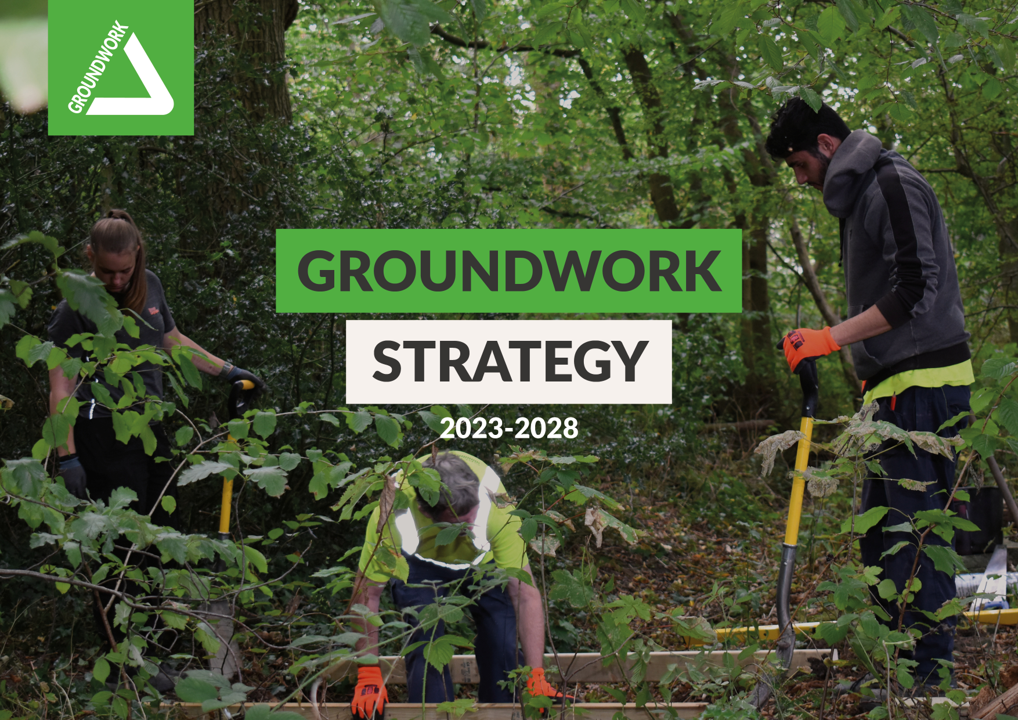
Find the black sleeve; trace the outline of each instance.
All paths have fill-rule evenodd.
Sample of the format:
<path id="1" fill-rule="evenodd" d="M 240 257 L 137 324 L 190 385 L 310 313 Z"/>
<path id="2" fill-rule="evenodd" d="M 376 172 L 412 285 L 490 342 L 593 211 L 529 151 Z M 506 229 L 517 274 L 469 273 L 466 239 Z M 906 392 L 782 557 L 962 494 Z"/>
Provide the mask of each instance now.
<path id="1" fill-rule="evenodd" d="M 877 167 L 877 178 L 889 219 L 887 232 L 893 242 L 895 275 L 892 289 L 875 303 L 893 329 L 930 310 L 937 295 L 939 270 L 932 244 L 932 222 L 929 207 L 922 187 L 901 177 L 893 162 L 888 162 Z"/>
<path id="2" fill-rule="evenodd" d="M 74 334 L 89 332 L 95 332 L 95 327 L 89 329 L 84 318 L 78 313 L 70 308 L 66 300 L 62 300 L 52 314 L 47 327 L 49 338 L 55 345 L 65 347 L 68 341 Z M 81 357 L 84 353 L 79 344 L 72 348 L 67 348 L 69 354 L 73 357 Z"/>

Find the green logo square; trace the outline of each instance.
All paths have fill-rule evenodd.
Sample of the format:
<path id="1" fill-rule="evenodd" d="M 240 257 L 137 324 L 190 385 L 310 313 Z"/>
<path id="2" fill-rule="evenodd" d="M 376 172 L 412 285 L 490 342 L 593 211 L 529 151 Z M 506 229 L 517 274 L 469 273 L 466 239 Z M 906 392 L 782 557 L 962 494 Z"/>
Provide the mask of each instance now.
<path id="1" fill-rule="evenodd" d="M 49 135 L 194 135 L 194 0 L 163 0 L 143 3 L 136 0 L 98 0 L 86 3 L 79 0 L 48 0 L 48 39 Z"/>

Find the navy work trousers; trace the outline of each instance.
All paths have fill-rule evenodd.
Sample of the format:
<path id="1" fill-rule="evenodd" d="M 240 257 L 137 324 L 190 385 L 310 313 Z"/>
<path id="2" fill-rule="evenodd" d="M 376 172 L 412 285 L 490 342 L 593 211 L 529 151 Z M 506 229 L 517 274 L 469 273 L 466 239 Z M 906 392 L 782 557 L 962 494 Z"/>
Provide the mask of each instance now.
<path id="1" fill-rule="evenodd" d="M 915 455 L 896 441 L 887 440 L 879 449 L 877 459 L 886 474 L 884 478 L 869 478 L 864 482 L 861 500 L 862 512 L 882 506 L 891 508 L 882 523 L 870 529 L 859 542 L 864 565 L 881 567 L 883 577 L 893 579 L 899 594 L 913 571 L 919 533 L 914 531 L 885 531 L 890 527 L 911 521 L 919 511 L 946 508 L 953 486 L 957 459 L 931 454 L 914 445 Z M 904 614 L 904 626 L 919 629 L 922 633 L 911 656 L 918 664 L 913 673 L 919 683 L 939 684 L 939 660 L 953 661 L 955 617 L 937 623 L 916 610 L 934 612 L 957 595 L 952 575 L 936 570 L 932 559 L 923 552 L 919 558 L 915 575 L 923 585 Z M 958 414 L 969 410 L 970 390 L 968 386 L 944 386 L 939 388 L 912 387 L 897 396 L 893 403 L 891 397 L 879 398 L 875 420 L 890 422 L 907 431 L 937 432 L 943 423 Z M 875 588 L 871 588 L 872 600 L 891 615 L 890 627 L 897 628 L 902 608 L 879 597 Z M 930 483 L 924 490 L 911 490 L 896 482 L 904 478 Z M 963 420 L 955 426 L 938 432 L 943 437 L 954 436 L 967 422 Z M 930 531 L 923 543 L 946 545 L 944 540 Z M 909 543 L 902 549 L 883 557 L 883 553 L 903 541 Z"/>
<path id="2" fill-rule="evenodd" d="M 90 418 L 78 417 L 74 428 L 76 449 L 87 476 L 86 489 L 93 500 L 108 502 L 114 490 L 121 487 L 132 489 L 138 497 L 131 505 L 131 509 L 142 515 L 152 511 L 152 523 L 176 528 L 179 513 L 171 515 L 156 501 L 165 490 L 165 495 L 176 499 L 177 489 L 175 480 L 171 481 L 173 475 L 172 450 L 161 424 L 151 427 L 157 441 L 153 455 L 146 454 L 142 438 L 131 437 L 126 444 L 117 440 L 111 417 Z M 110 645 L 102 608 L 109 599 L 108 595 L 101 593 L 99 602 L 95 603 L 94 614 L 97 633 L 105 644 Z M 119 644 L 126 636 L 114 623 L 115 603 L 106 615 L 115 641 Z M 152 562 L 149 556 L 135 553 L 131 562 L 144 571 Z M 117 542 L 115 552 L 121 560 L 126 560 L 130 543 L 122 539 Z M 144 594 L 142 586 L 129 580 L 123 590 L 132 595 Z M 115 577 L 104 581 L 103 586 L 115 586 Z"/>
<path id="3" fill-rule="evenodd" d="M 472 569 L 459 570 L 437 565 L 403 553 L 409 564 L 408 581 L 392 580 L 392 596 L 400 610 L 419 609 L 456 592 L 473 597 L 474 601 L 468 608 L 477 626 L 475 653 L 479 676 L 478 701 L 488 703 L 510 703 L 514 701 L 514 691 L 499 686 L 499 681 L 507 681 L 509 672 L 518 668 L 517 625 L 515 611 L 507 590 L 496 586 L 482 593 L 471 586 L 478 573 Z M 455 699 L 450 670 L 448 666 L 440 673 L 425 660 L 425 645 L 411 651 L 405 658 L 409 702 L 439 703 Z M 407 621 L 417 626 L 409 643 L 433 641 L 445 633 L 443 620 L 422 630 L 416 618 L 406 616 Z"/>

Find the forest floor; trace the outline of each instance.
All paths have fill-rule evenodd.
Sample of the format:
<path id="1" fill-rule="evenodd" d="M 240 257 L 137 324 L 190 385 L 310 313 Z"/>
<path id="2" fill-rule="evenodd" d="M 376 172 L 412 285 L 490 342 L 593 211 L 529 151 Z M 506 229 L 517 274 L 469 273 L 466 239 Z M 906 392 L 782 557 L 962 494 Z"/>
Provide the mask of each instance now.
<path id="1" fill-rule="evenodd" d="M 721 483 L 718 487 L 708 481 L 704 487 L 708 494 L 699 502 L 684 506 L 682 502 L 630 496 L 631 523 L 646 533 L 637 547 L 615 542 L 598 549 L 601 573 L 613 577 L 617 591 L 637 596 L 659 611 L 665 611 L 679 603 L 689 604 L 688 614 L 704 617 L 715 627 L 777 623 L 775 601 L 780 539 L 784 530 L 785 509 L 775 496 L 755 510 L 759 513 L 754 523 L 740 483 Z M 1018 682 L 1018 627 L 969 624 L 963 621 L 956 632 L 955 671 L 959 688 L 985 702 Z M 765 717 L 821 717 L 833 719 L 867 717 L 868 709 L 855 694 L 833 696 L 839 681 L 854 681 L 866 672 L 846 643 L 838 643 L 839 661 L 832 666 L 801 670 L 784 682 L 780 712 L 772 699 L 764 709 Z M 819 533 L 804 544 L 802 532 L 792 596 L 794 618 L 798 623 L 830 618 L 832 606 L 816 588 L 824 580 L 834 580 L 831 567 L 846 557 L 852 547 L 827 544 Z M 673 686 L 673 701 L 714 701 L 714 697 L 688 684 Z M 684 649 L 684 638 L 648 628 L 645 635 L 667 649 Z M 590 685 L 582 690 L 587 702 L 612 701 L 602 689 Z M 833 509 L 815 508 L 813 520 L 833 514 Z M 826 647 L 801 636 L 799 646 Z M 759 648 L 773 650 L 773 643 L 764 643 Z M 803 524 L 811 509 L 808 499 Z"/>
<path id="2" fill-rule="evenodd" d="M 660 613 L 682 606 L 686 615 L 703 617 L 714 627 L 776 623 L 775 584 L 785 508 L 780 496 L 761 483 L 747 484 L 724 473 L 706 473 L 696 491 L 648 496 L 633 487 L 622 500 L 628 506 L 623 518 L 642 533 L 638 543 L 628 546 L 616 533 L 606 532 L 600 549 L 578 521 L 578 533 L 548 561 L 547 571 L 593 563 L 598 568 L 594 586 L 614 582 L 614 592 L 632 595 Z M 79 624 L 69 637 L 48 619 L 68 610 L 73 593 L 27 607 L 4 610 L 5 633 L 0 633 L 0 719 L 34 708 L 31 717 L 54 717 L 81 716 L 80 703 L 96 690 L 88 675 L 98 651 L 90 630 L 90 610 L 81 598 L 73 599 Z M 824 506 L 807 503 L 792 596 L 797 621 L 831 619 L 833 608 L 827 593 L 816 590 L 820 582 L 835 579 L 831 570 L 853 553 L 851 543 L 822 530 L 847 509 L 847 504 Z M 778 705 L 772 699 L 764 710 L 764 717 L 851 718 L 868 717 L 858 695 L 833 696 L 838 681 L 855 679 L 865 672 L 846 643 L 838 644 L 839 661 L 788 677 L 780 690 Z M 1015 627 L 962 626 L 957 633 L 955 661 L 958 686 L 971 696 L 984 687 L 983 695 L 993 697 L 1018 680 L 1018 632 Z M 284 699 L 296 683 L 287 672 L 296 654 L 267 651 L 245 644 L 244 682 L 256 688 L 248 698 L 259 703 Z M 559 652 L 592 651 L 599 647 L 591 619 L 553 602 L 550 607 L 549 629 Z M 694 684 L 677 681 L 671 685 L 673 701 L 722 703 L 754 684 L 752 679 L 718 672 Z M 665 624 L 636 621 L 632 627 L 653 649 L 686 650 L 686 641 Z M 616 702 L 603 685 L 576 686 L 577 697 L 587 702 Z M 348 697 L 352 689 L 345 681 L 329 688 L 330 702 Z M 300 599 L 289 601 L 289 615 L 318 612 L 321 608 L 301 607 Z M 401 702 L 406 690 L 396 687 L 389 688 L 391 702 Z M 633 688 L 616 685 L 631 703 L 637 698 Z M 711 717 L 738 718 L 739 714 L 718 714 Z M 814 640 L 807 639 L 810 647 L 823 647 Z M 3 715 L 5 706 L 13 708 L 13 714 Z M 772 649 L 772 643 L 761 643 L 761 649 Z"/>

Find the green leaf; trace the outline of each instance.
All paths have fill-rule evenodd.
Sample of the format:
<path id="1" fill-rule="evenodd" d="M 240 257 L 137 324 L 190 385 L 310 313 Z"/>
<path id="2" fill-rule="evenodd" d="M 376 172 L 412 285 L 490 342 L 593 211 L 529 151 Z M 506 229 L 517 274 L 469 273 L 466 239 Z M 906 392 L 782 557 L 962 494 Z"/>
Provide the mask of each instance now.
<path id="1" fill-rule="evenodd" d="M 577 504 L 583 505 L 588 499 L 595 499 L 599 501 L 606 507 L 612 510 L 621 510 L 623 506 L 612 498 L 592 488 L 577 484 L 572 486 L 572 491 L 567 495 L 567 499 Z"/>
<path id="2" fill-rule="evenodd" d="M 488 15 L 488 9 L 485 0 L 470 0 L 470 3 L 475 15 L 477 22 L 480 23 L 486 19 Z"/>
<path id="3" fill-rule="evenodd" d="M 18 303 L 22 309 L 27 309 L 33 294 L 33 290 L 31 286 L 24 282 L 16 280 L 11 280 L 11 290 L 16 298 Z M 0 298 L 3 294 L 3 291 L 0 291 Z"/>
<path id="4" fill-rule="evenodd" d="M 429 20 L 440 22 L 453 22 L 452 17 L 442 9 L 425 0 L 378 0 L 377 5 L 380 17 L 387 28 L 401 40 L 419 47 L 427 44 L 430 40 L 430 27 Z"/>
<path id="5" fill-rule="evenodd" d="M 904 16 L 919 30 L 929 43 L 934 44 L 939 40 L 939 32 L 935 21 L 931 15 L 924 9 L 916 5 L 903 5 L 899 6 Z"/>
<path id="6" fill-rule="evenodd" d="M 1016 62 L 1016 51 L 1014 41 L 1002 37 L 996 47 L 1006 72 L 1010 73 L 1015 70 Z"/>
<path id="7" fill-rule="evenodd" d="M 538 528 L 538 523 L 532 516 L 523 520 L 520 531 L 521 538 L 528 543 L 536 536 Z"/>
<path id="8" fill-rule="evenodd" d="M 1004 426 L 1012 436 L 1018 437 L 1018 403 L 1009 398 L 1003 398 L 992 416 L 999 424 Z"/>
<path id="9" fill-rule="evenodd" d="M 27 357 L 23 358 L 28 366 L 32 366 L 38 361 L 47 359 L 54 348 L 53 342 L 37 342 L 31 344 L 31 348 L 27 353 Z"/>
<path id="10" fill-rule="evenodd" d="M 1013 358 L 993 357 L 984 362 L 980 371 L 980 375 L 985 378 L 996 380 L 1001 380 L 1013 374 L 1018 368 L 1018 362 Z M 988 387 L 985 391 L 992 392 Z M 979 410 L 974 410 L 974 412 L 979 412 Z"/>
<path id="11" fill-rule="evenodd" d="M 232 466 L 226 463 L 214 461 L 204 461 L 185 470 L 179 475 L 178 482 L 178 486 L 184 486 L 203 479 L 213 474 L 221 474 L 225 472 L 236 470 Z"/>
<path id="12" fill-rule="evenodd" d="M 426 410 L 422 410 L 417 413 L 424 421 L 427 426 L 435 433 L 440 434 L 444 432 L 446 428 L 446 426 L 442 424 L 440 417 L 434 413 Z"/>
<path id="13" fill-rule="evenodd" d="M 987 100 L 992 100 L 1000 94 L 1003 88 L 1001 84 L 996 78 L 990 77 L 983 86 L 982 91 L 983 97 Z"/>
<path id="14" fill-rule="evenodd" d="M 778 46 L 768 35 L 761 33 L 758 37 L 760 53 L 763 58 L 776 72 L 780 72 L 784 66 L 782 53 Z"/>
<path id="15" fill-rule="evenodd" d="M 864 10 L 855 3 L 854 0 L 837 0 L 837 7 L 849 28 L 855 33 L 860 27 L 860 22 L 859 18 L 863 16 Z"/>
<path id="16" fill-rule="evenodd" d="M 264 574 L 268 571 L 267 560 L 261 552 L 250 546 L 244 544 L 243 549 L 244 555 L 248 562 L 255 566 L 257 571 Z"/>
<path id="17" fill-rule="evenodd" d="M 881 30 L 885 29 L 893 23 L 900 17 L 901 7 L 900 5 L 895 5 L 888 10 L 878 19 L 876 24 L 877 28 Z"/>
<path id="18" fill-rule="evenodd" d="M 188 444 L 193 437 L 194 431 L 191 426 L 182 426 L 175 434 L 175 440 L 178 446 L 184 446 Z"/>
<path id="19" fill-rule="evenodd" d="M 286 488 L 286 473 L 279 467 L 264 467 L 248 471 L 249 478 L 265 491 L 270 497 L 277 497 L 281 496 Z"/>
<path id="20" fill-rule="evenodd" d="M 187 562 L 187 543 L 183 535 L 174 531 L 172 532 L 165 532 L 156 537 L 155 542 L 156 547 L 166 556 L 173 559 L 176 562 L 182 565 Z"/>
<path id="21" fill-rule="evenodd" d="M 963 430 L 959 433 L 969 447 L 975 450 L 981 457 L 986 458 L 993 454 L 997 446 L 996 438 L 989 434 L 981 432 L 978 425 Z M 990 431 L 989 425 L 986 431 Z"/>
<path id="22" fill-rule="evenodd" d="M 462 637 L 454 635 L 446 634 L 428 643 L 425 648 L 424 653 L 426 661 L 441 672 L 450 662 L 454 654 L 454 647 L 471 647 L 470 641 Z"/>
<path id="23" fill-rule="evenodd" d="M 172 514 L 176 508 L 176 501 L 173 496 L 165 495 L 161 500 L 161 506 L 168 514 Z"/>
<path id="24" fill-rule="evenodd" d="M 15 346 L 15 352 L 16 356 L 30 366 L 35 362 L 29 362 L 29 357 L 33 349 L 41 343 L 40 339 L 33 335 L 23 335 Z"/>
<path id="25" fill-rule="evenodd" d="M 578 569 L 573 573 L 563 570 L 557 570 L 552 573 L 554 583 L 548 597 L 552 599 L 568 601 L 574 608 L 584 608 L 594 599 L 595 591 L 583 578 Z"/>
<path id="26" fill-rule="evenodd" d="M 242 419 L 233 419 L 228 422 L 228 430 L 230 438 L 234 440 L 244 439 L 248 437 L 250 427 L 250 423 L 246 420 Z"/>
<path id="27" fill-rule="evenodd" d="M 207 700 L 218 699 L 219 695 L 218 689 L 210 683 L 191 677 L 185 677 L 178 682 L 174 688 L 174 692 L 181 701 L 192 703 L 201 703 Z"/>
<path id="28" fill-rule="evenodd" d="M 437 535 L 434 542 L 437 547 L 440 547 L 452 543 L 460 535 L 462 528 L 462 524 L 456 524 L 443 528 Z"/>
<path id="29" fill-rule="evenodd" d="M 818 31 L 827 42 L 829 46 L 833 45 L 837 39 L 843 36 L 846 26 L 844 18 L 836 7 L 828 7 L 821 12 L 817 20 L 817 27 Z"/>
<path id="30" fill-rule="evenodd" d="M 897 590 L 894 581 L 888 578 L 881 581 L 877 586 L 877 591 L 881 598 L 886 599 L 893 599 L 897 594 Z"/>
<path id="31" fill-rule="evenodd" d="M 79 312 L 96 324 L 99 332 L 110 337 L 122 326 L 122 317 L 113 299 L 106 291 L 101 281 L 80 271 L 69 270 L 61 272 L 57 277 L 57 285 L 71 308 Z"/>
<path id="32" fill-rule="evenodd" d="M 646 10 L 639 0 L 621 0 L 620 4 L 626 16 L 631 20 L 638 24 L 643 22 L 646 16 Z"/>
<path id="33" fill-rule="evenodd" d="M 965 566 L 956 552 L 950 546 L 932 545 L 924 545 L 923 552 L 934 561 L 935 569 L 939 572 L 944 572 L 952 575 L 957 571 L 965 571 Z"/>
<path id="34" fill-rule="evenodd" d="M 956 15 L 956 19 L 971 30 L 979 34 L 985 38 L 989 37 L 990 26 L 985 20 L 965 13 L 960 13 Z"/>
<path id="35" fill-rule="evenodd" d="M 111 510 L 119 510 L 127 507 L 138 499 L 137 494 L 134 490 L 126 487 L 119 487 L 114 489 L 109 498 L 108 505 Z"/>
<path id="36" fill-rule="evenodd" d="M 93 677 L 100 683 L 105 683 L 110 673 L 110 665 L 104 658 L 100 658 L 95 664 L 93 668 Z"/>
<path id="37" fill-rule="evenodd" d="M 877 525 L 887 514 L 889 508 L 881 506 L 872 508 L 864 513 L 845 520 L 842 524 L 841 529 L 842 534 L 854 531 L 857 534 L 864 534 L 871 528 Z M 854 518 L 854 528 L 852 522 Z"/>
<path id="38" fill-rule="evenodd" d="M 271 707 L 266 704 L 258 704 L 248 708 L 244 715 L 244 720 L 304 720 L 304 716 L 294 712 L 282 711 L 271 712 Z"/>
<path id="39" fill-rule="evenodd" d="M 371 422 L 372 418 L 370 413 L 363 411 L 352 413 L 348 413 L 346 416 L 346 421 L 349 428 L 356 434 L 358 434 L 368 427 Z"/>
<path id="40" fill-rule="evenodd" d="M 253 430 L 261 437 L 266 438 L 273 433 L 277 422 L 275 411 L 260 411 L 255 416 L 253 420 Z"/>
<path id="41" fill-rule="evenodd" d="M 724 7 L 712 22 L 710 29 L 711 34 L 718 35 L 722 37 L 729 35 L 731 32 L 740 22 L 745 20 L 745 15 L 743 10 L 739 3 L 732 3 L 721 6 Z M 627 0 L 623 0 L 622 4 L 628 15 L 629 13 Z M 642 21 L 642 14 L 640 18 L 631 18 L 638 22 Z"/>
<path id="42" fill-rule="evenodd" d="M 805 86 L 800 86 L 799 91 L 800 97 L 816 112 L 818 112 L 822 106 L 822 100 L 818 94 L 810 88 Z"/>
<path id="43" fill-rule="evenodd" d="M 393 447 L 398 448 L 402 438 L 402 430 L 398 422 L 390 417 L 380 415 L 376 415 L 375 420 L 375 427 L 378 434 L 385 443 Z"/>
<path id="44" fill-rule="evenodd" d="M 56 448 L 66 445 L 70 428 L 70 424 L 65 416 L 61 414 L 57 414 L 49 417 L 44 423 L 42 436 L 44 440 L 48 443 L 50 447 Z"/>
<path id="45" fill-rule="evenodd" d="M 296 468 L 299 464 L 301 460 L 301 456 L 294 453 L 284 452 L 279 455 L 279 466 L 284 470 L 288 472 Z M 349 463 L 347 463 L 347 467 L 349 467 Z"/>
<path id="46" fill-rule="evenodd" d="M 6 289 L 0 289 L 0 328 L 6 325 L 14 315 L 16 307 L 16 297 L 12 292 Z"/>

